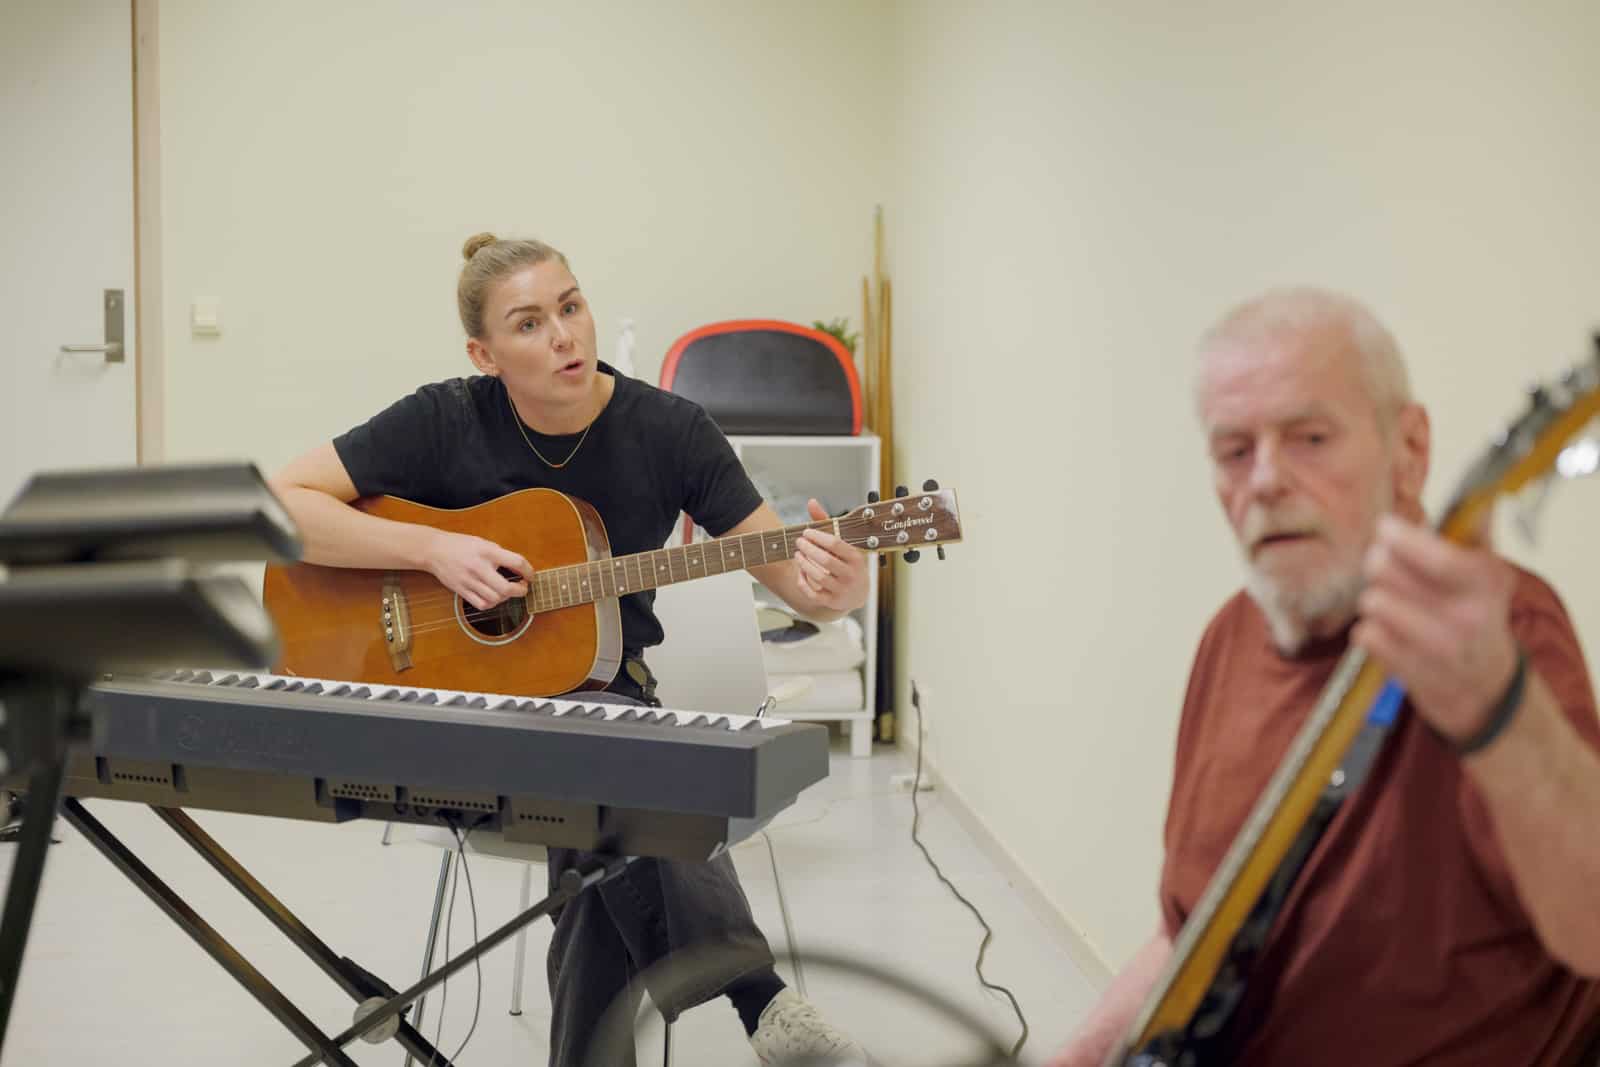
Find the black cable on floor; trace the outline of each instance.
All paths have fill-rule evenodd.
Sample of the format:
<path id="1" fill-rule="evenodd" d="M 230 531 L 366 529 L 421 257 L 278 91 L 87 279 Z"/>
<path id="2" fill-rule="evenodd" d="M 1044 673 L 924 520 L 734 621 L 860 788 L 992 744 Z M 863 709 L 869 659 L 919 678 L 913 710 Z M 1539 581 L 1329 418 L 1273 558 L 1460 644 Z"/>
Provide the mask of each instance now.
<path id="1" fill-rule="evenodd" d="M 990 982 L 984 975 L 983 965 L 987 950 L 993 938 L 993 931 L 977 907 L 966 898 L 944 874 L 918 835 L 920 808 L 918 801 L 922 771 L 924 733 L 919 691 L 913 682 L 911 689 L 911 702 L 917 713 L 917 733 L 916 762 L 911 795 L 914 814 L 910 836 L 938 878 L 977 920 L 985 933 L 977 954 L 975 970 L 980 985 L 986 989 L 1001 993 L 1008 999 L 1021 1027 L 1021 1034 L 1010 1051 L 1011 1058 L 1016 1059 L 1029 1037 L 1030 1029 L 1020 1005 L 1012 992 L 1004 986 Z"/>

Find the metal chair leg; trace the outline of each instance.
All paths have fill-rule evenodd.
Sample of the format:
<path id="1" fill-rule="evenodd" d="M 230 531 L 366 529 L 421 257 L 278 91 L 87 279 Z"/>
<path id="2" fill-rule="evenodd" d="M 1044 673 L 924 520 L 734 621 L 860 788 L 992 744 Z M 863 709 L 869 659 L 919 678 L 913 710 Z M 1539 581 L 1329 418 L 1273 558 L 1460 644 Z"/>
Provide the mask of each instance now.
<path id="1" fill-rule="evenodd" d="M 446 850 L 442 856 L 434 903 L 431 916 L 421 973 L 421 977 L 425 977 L 431 972 L 439 926 L 444 908 L 446 889 L 455 853 Z M 418 1032 L 422 1032 L 426 999 L 426 995 L 417 999 L 415 1013 L 410 1023 Z M 405 1067 L 411 1067 L 414 1059 L 408 1051 L 405 1060 Z"/>
<path id="2" fill-rule="evenodd" d="M 527 926 L 517 932 L 510 1014 L 519 1017 L 522 1013 L 522 993 L 526 950 Z M 526 912 L 531 905 L 533 864 L 524 864 L 520 898 L 521 904 L 519 912 Z"/>
<path id="3" fill-rule="evenodd" d="M 391 839 L 393 826 L 392 822 L 386 822 L 383 834 L 381 840 L 382 845 L 387 846 L 391 843 Z"/>
<path id="4" fill-rule="evenodd" d="M 668 1020 L 664 1025 L 664 1038 L 663 1067 L 673 1067 L 672 1023 Z"/>
<path id="5" fill-rule="evenodd" d="M 795 973 L 795 983 L 800 996 L 807 996 L 804 971 L 799 955 L 800 950 L 795 937 L 794 928 L 779 870 L 775 847 L 769 833 L 763 829 L 760 834 L 767 846 L 780 913 L 785 931 L 786 943 Z"/>

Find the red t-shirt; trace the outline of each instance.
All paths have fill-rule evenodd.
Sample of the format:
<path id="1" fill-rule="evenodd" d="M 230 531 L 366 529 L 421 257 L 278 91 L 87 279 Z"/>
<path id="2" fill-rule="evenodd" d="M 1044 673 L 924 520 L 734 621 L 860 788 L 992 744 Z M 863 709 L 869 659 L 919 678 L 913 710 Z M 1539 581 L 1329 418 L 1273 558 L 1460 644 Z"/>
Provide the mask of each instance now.
<path id="1" fill-rule="evenodd" d="M 1436 1067 L 1530 1067 L 1556 1064 L 1600 1012 L 1600 983 L 1581 979 L 1546 953 L 1519 900 L 1486 806 L 1455 755 L 1408 707 L 1367 779 L 1333 819 L 1280 914 L 1238 1013 L 1243 1044 L 1233 1066 L 1384 1067 L 1421 1063 Z M 1188 687 L 1178 739 L 1175 776 L 1165 833 L 1166 858 L 1159 891 L 1167 933 L 1176 936 L 1347 647 L 1347 637 L 1320 644 L 1291 660 L 1274 650 L 1261 610 L 1242 592 L 1220 610 L 1202 639 Z M 1530 573 L 1520 572 L 1511 612 L 1512 631 L 1584 740 L 1600 753 L 1600 718 L 1574 630 L 1554 590 Z"/>

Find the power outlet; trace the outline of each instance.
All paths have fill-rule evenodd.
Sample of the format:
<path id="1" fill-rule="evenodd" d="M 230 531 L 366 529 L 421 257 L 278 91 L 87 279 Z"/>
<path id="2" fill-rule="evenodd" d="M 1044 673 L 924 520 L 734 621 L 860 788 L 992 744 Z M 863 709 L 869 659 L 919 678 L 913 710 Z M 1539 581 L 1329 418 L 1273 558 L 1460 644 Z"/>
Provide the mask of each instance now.
<path id="1" fill-rule="evenodd" d="M 911 730 L 913 739 L 920 739 L 920 743 L 926 746 L 931 738 L 932 728 L 930 710 L 933 705 L 928 686 L 913 675 L 909 680 L 909 699 L 912 705 L 910 712 L 905 718 L 905 725 Z"/>
<path id="2" fill-rule="evenodd" d="M 913 675 L 909 680 L 908 698 L 912 706 L 903 718 L 904 728 L 912 731 L 910 735 L 914 753 L 917 745 L 921 747 L 923 759 L 923 772 L 919 783 L 913 773 L 902 773 L 891 776 L 890 787 L 899 792 L 910 792 L 915 784 L 918 791 L 925 792 L 935 789 L 927 758 L 929 737 L 931 733 L 928 714 L 932 705 L 928 688 Z"/>

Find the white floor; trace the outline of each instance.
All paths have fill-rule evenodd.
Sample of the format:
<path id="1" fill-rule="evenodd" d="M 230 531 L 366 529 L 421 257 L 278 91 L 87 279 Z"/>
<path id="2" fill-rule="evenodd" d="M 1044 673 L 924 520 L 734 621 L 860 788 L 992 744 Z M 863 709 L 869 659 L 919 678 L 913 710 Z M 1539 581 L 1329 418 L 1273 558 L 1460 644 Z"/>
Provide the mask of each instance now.
<path id="1" fill-rule="evenodd" d="M 304 1049 L 65 822 L 57 822 L 61 844 L 52 847 L 2 1062 L 9 1067 L 45 1065 L 237 1064 L 288 1067 Z M 909 840 L 910 794 L 891 790 L 890 775 L 909 769 L 900 754 L 882 750 L 870 760 L 851 760 L 840 745 L 834 753 L 830 778 L 804 795 L 770 829 L 800 948 L 848 954 L 922 982 L 984 1021 L 1007 1046 L 1018 1032 L 1006 1000 L 979 988 L 971 967 L 982 931 L 933 875 Z M 196 819 L 331 947 L 401 988 L 416 979 L 440 853 L 411 842 L 381 847 L 378 824 L 319 825 L 200 812 Z M 1020 1062 L 1036 1064 L 1063 1042 L 1095 995 L 1051 927 L 1041 922 L 933 793 L 924 793 L 923 837 L 950 878 L 980 907 L 996 931 L 985 972 L 1017 994 L 1033 1030 Z M 350 1025 L 352 1003 L 145 808 L 93 801 L 89 808 L 330 1034 Z M 972 1063 L 982 1048 L 944 1013 L 860 979 L 814 966 L 805 974 L 809 997 L 888 1065 Z M 543 958 L 551 927 L 543 920 L 531 927 L 522 1016 L 508 1015 L 513 954 L 509 943 L 484 959 L 481 1015 L 474 1038 L 457 1061 L 462 1065 L 543 1065 L 548 1014 Z M 673 1032 L 678 1067 L 755 1064 L 735 1014 L 723 999 L 684 1015 Z M 777 950 L 784 949 L 784 930 L 765 844 L 757 837 L 735 849 L 735 860 L 758 920 Z M 482 933 L 512 917 L 517 906 L 521 866 L 483 858 L 472 866 Z M 451 981 L 440 1046 L 452 1053 L 466 1035 L 475 1001 L 475 979 L 471 970 Z M 357 1063 L 400 1067 L 405 1055 L 398 1045 L 358 1045 L 349 1051 Z M 457 900 L 452 948 L 471 941 L 470 915 L 464 891 Z M 643 1067 L 658 1063 L 659 1023 L 641 1037 Z M 436 994 L 426 1008 L 429 1037 L 439 1017 Z M 9 873 L 11 845 L 0 856 Z"/>

